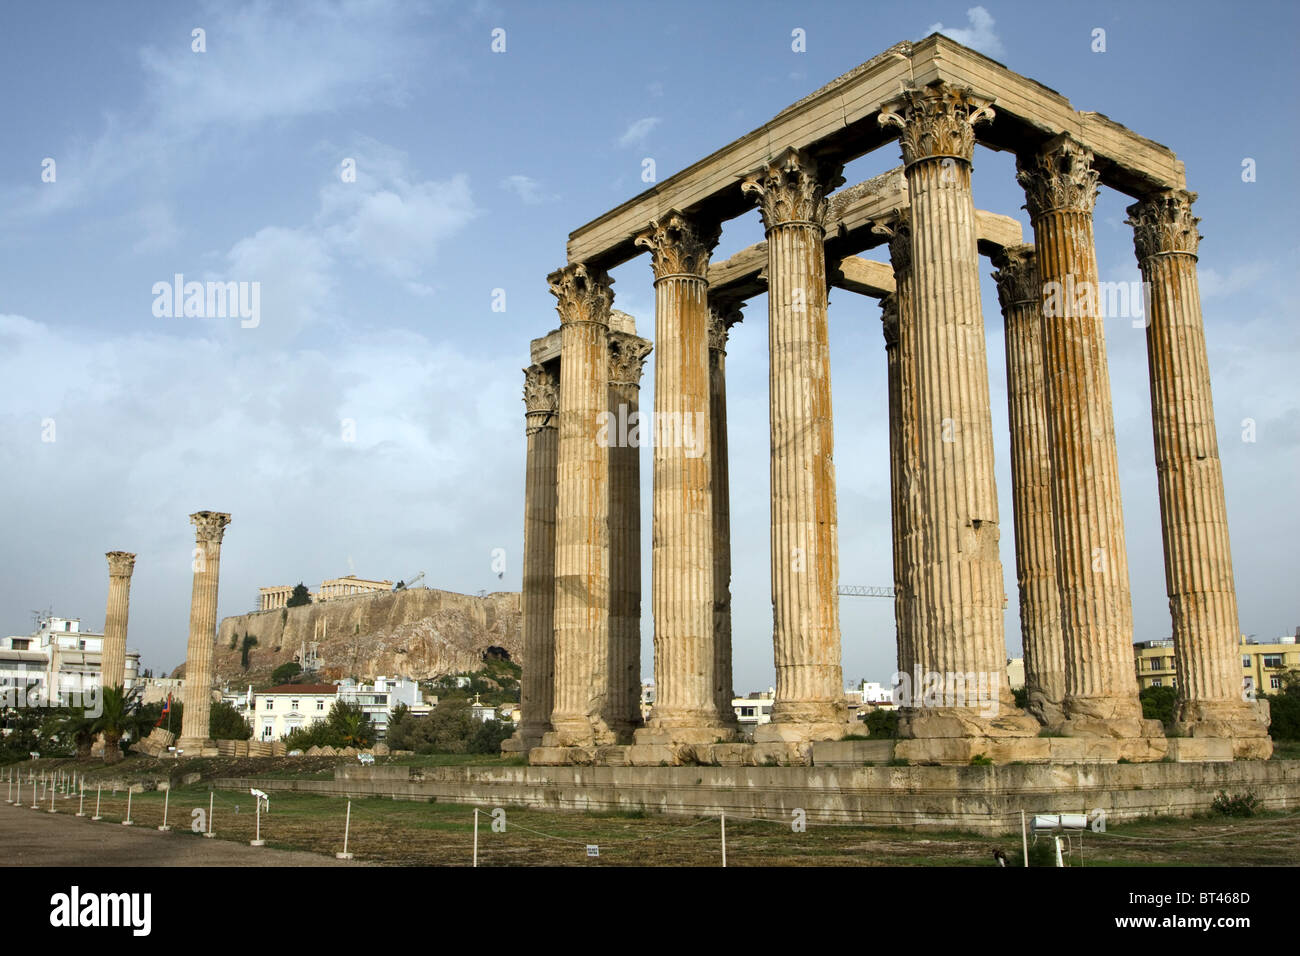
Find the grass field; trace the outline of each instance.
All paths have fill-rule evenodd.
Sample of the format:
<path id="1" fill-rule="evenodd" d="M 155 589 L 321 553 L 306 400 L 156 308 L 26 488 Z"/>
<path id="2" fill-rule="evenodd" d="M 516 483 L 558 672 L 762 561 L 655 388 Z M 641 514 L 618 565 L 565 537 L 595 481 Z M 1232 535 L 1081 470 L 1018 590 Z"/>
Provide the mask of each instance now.
<path id="1" fill-rule="evenodd" d="M 491 807 L 483 807 L 478 818 L 478 863 L 482 866 L 715 866 L 721 863 L 720 821 L 716 817 L 695 819 L 638 813 L 582 813 L 505 809 L 505 832 L 493 832 Z M 995 837 L 961 832 L 919 832 L 869 827 L 808 825 L 806 832 L 794 833 L 789 824 L 731 818 L 727 819 L 727 861 L 729 866 L 992 866 L 994 848 L 1002 849 L 1017 866 L 1020 861 L 1020 835 Z M 1300 858 L 1300 814 L 1266 814 L 1242 819 L 1215 817 L 1140 821 L 1072 836 L 1071 865 L 1097 866 L 1226 865 L 1294 865 Z M 352 801 L 349 848 L 358 862 L 394 865 L 470 865 L 474 851 L 474 807 L 456 804 L 411 802 L 377 798 Z M 345 799 L 272 791 L 269 814 L 263 813 L 261 835 L 268 846 L 331 855 L 342 849 L 346 803 Z M 246 791 L 214 791 L 213 829 L 218 839 L 248 842 L 255 834 L 254 798 Z M 167 809 L 175 840 L 200 839 L 191 829 L 195 808 L 207 812 L 210 791 L 202 784 L 171 791 Z M 163 821 L 164 793 L 149 791 L 131 795 L 131 816 L 136 826 L 156 827 Z M 126 816 L 126 792 L 103 792 L 100 824 L 69 818 L 68 826 L 115 826 Z M 59 814 L 76 814 L 78 797 L 54 800 Z M 94 813 L 94 791 L 87 795 L 86 815 Z M 599 846 L 599 857 L 587 856 L 588 844 Z"/>

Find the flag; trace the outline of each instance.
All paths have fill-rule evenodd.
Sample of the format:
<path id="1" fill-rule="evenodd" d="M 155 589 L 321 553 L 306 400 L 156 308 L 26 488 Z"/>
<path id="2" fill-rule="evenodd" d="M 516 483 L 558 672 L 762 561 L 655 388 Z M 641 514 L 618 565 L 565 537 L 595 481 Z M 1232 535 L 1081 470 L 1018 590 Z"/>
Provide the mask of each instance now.
<path id="1" fill-rule="evenodd" d="M 166 700 L 165 700 L 158 720 L 155 724 L 156 727 L 161 725 L 164 719 L 169 715 L 171 704 L 172 695 L 169 693 Z"/>

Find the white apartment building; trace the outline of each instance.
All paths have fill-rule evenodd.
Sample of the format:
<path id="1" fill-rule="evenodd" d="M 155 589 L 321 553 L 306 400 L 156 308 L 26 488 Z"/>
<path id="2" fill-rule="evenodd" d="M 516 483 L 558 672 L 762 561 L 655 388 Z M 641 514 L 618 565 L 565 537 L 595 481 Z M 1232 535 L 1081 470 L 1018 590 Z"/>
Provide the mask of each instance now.
<path id="1" fill-rule="evenodd" d="M 245 710 L 245 718 L 253 728 L 254 739 L 261 741 L 281 740 L 294 730 L 327 719 L 338 693 L 338 687 L 333 684 L 286 684 L 253 693 L 253 708 Z"/>
<path id="2" fill-rule="evenodd" d="M 765 692 L 752 692 L 745 697 L 733 698 L 732 705 L 741 731 L 746 737 L 751 737 L 756 726 L 770 722 L 775 698 L 774 688 L 770 688 Z"/>
<path id="3" fill-rule="evenodd" d="M 48 696 L 64 703 L 101 687 L 103 634 L 82 629 L 80 620 L 50 616 L 41 620 L 36 630 L 30 635 L 5 637 L 0 645 L 0 691 L 9 687 L 11 694 L 22 688 L 30 689 L 39 684 L 35 694 L 43 704 Z M 138 681 L 140 653 L 129 648 L 126 652 L 125 688 L 130 690 Z"/>
<path id="4" fill-rule="evenodd" d="M 424 701 L 418 683 L 406 677 L 390 678 L 381 675 L 376 678 L 373 684 L 358 683 L 349 678 L 338 683 L 338 699 L 346 703 L 360 706 L 374 727 L 377 740 L 385 740 L 392 711 L 399 705 L 406 705 L 411 716 L 426 716 L 432 711 L 432 705 Z"/>

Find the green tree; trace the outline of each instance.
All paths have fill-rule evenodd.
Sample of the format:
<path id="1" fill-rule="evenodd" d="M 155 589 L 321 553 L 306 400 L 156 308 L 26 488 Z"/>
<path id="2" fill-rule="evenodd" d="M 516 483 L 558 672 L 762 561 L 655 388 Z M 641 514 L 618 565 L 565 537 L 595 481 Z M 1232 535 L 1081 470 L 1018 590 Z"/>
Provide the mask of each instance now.
<path id="1" fill-rule="evenodd" d="M 257 637 L 250 635 L 246 633 L 243 638 L 241 650 L 241 662 L 243 670 L 247 671 L 249 667 L 249 651 L 259 643 Z"/>
<path id="2" fill-rule="evenodd" d="M 104 762 L 110 764 L 120 761 L 123 756 L 120 743 L 123 736 L 138 726 L 138 707 L 134 699 L 127 696 L 120 687 L 110 687 L 101 689 L 101 712 L 92 725 L 94 733 L 104 735 L 105 745 Z"/>
<path id="3" fill-rule="evenodd" d="M 89 759 L 97 734 L 94 727 L 95 719 L 87 714 L 83 708 L 63 708 L 55 714 L 53 720 L 47 725 L 51 737 L 70 745 L 78 759 Z"/>
<path id="4" fill-rule="evenodd" d="M 350 746 L 360 749 L 368 747 L 373 743 L 375 737 L 372 724 L 369 717 L 359 705 L 351 704 L 341 701 L 336 701 L 329 715 L 327 722 L 331 731 L 339 740 L 342 747 Z"/>
<path id="5" fill-rule="evenodd" d="M 899 714 L 897 710 L 886 710 L 877 708 L 868 712 L 864 722 L 868 728 L 869 736 L 873 738 L 894 738 L 898 736 Z"/>
<path id="6" fill-rule="evenodd" d="M 1280 674 L 1281 687 L 1277 693 L 1259 696 L 1269 702 L 1271 719 L 1269 733 L 1276 740 L 1300 740 L 1300 669 L 1292 668 Z"/>
<path id="7" fill-rule="evenodd" d="M 302 667 L 296 662 L 290 661 L 277 667 L 272 673 L 271 677 L 273 684 L 277 685 L 291 682 L 295 678 L 302 673 Z"/>
<path id="8" fill-rule="evenodd" d="M 209 737 L 215 740 L 249 740 L 252 736 L 252 728 L 234 706 L 224 700 L 212 704 L 210 710 Z"/>
<path id="9" fill-rule="evenodd" d="M 1147 719 L 1160 719 L 1167 730 L 1172 726 L 1174 718 L 1174 709 L 1177 697 L 1176 687 L 1148 687 L 1141 690 L 1139 696 L 1142 705 L 1143 717 Z"/>
<path id="10" fill-rule="evenodd" d="M 514 730 L 513 724 L 509 721 L 503 721 L 492 719 L 480 722 L 467 743 L 467 752 L 477 754 L 499 754 L 502 742 L 511 736 Z"/>
<path id="11" fill-rule="evenodd" d="M 310 605 L 312 602 L 308 588 L 300 581 L 293 589 L 292 593 L 286 604 L 287 607 L 296 607 Z"/>

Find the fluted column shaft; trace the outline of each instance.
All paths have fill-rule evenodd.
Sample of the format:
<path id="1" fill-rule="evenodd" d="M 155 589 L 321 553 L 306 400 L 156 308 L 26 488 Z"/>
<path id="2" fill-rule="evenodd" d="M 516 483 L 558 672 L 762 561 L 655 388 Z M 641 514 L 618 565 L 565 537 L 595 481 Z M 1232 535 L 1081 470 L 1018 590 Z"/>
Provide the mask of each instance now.
<path id="1" fill-rule="evenodd" d="M 551 719 L 553 731 L 544 741 L 551 746 L 578 746 L 613 742 L 613 735 L 603 723 L 609 632 L 608 486 L 609 448 L 598 437 L 608 400 L 607 359 L 607 327 L 612 294 L 607 276 L 575 263 L 549 277 L 561 320 L 561 376 L 559 392 L 554 632 L 555 650 L 554 706 Z"/>
<path id="2" fill-rule="evenodd" d="M 1098 180 L 1090 151 L 1066 135 L 1048 142 L 1036 156 L 1018 160 L 1018 179 L 1025 188 L 1043 294 L 1043 346 L 1052 471 L 1055 544 L 1065 660 L 1064 710 L 1069 724 L 1078 730 L 1114 736 L 1138 736 L 1141 713 L 1133 664 L 1133 621 L 1110 386 L 1103 328 L 1097 304 L 1098 278 L 1092 219 Z"/>
<path id="3" fill-rule="evenodd" d="M 999 271 L 995 273 L 1005 326 L 1008 410 L 1012 472 L 1012 498 L 1021 631 L 1029 711 L 1048 725 L 1060 724 L 1065 686 L 1065 667 L 1056 572 L 1049 437 L 1044 391 L 1041 296 L 1033 245 L 1005 249 L 994 259 Z"/>
<path id="4" fill-rule="evenodd" d="M 906 92 L 902 100 L 882 111 L 881 123 L 900 127 L 909 194 L 912 235 L 911 260 L 915 326 L 900 326 L 900 350 L 912 353 L 915 380 L 917 471 L 909 523 L 911 631 L 915 653 L 914 682 L 930 674 L 942 675 L 943 697 L 934 704 L 962 711 L 963 719 L 996 703 L 1001 716 L 1018 716 L 1022 722 L 1034 723 L 1015 709 L 1005 677 L 1004 597 L 987 362 L 979 286 L 979 265 L 971 182 L 974 124 L 992 116 L 991 108 L 966 91 L 940 85 Z M 914 736 L 948 735 L 947 724 L 926 722 L 917 705 L 931 706 L 915 683 L 905 732 Z M 984 725 L 989 733 L 1009 733 L 1014 723 L 1006 719 L 996 727 Z"/>
<path id="5" fill-rule="evenodd" d="M 134 554 L 115 551 L 106 553 L 109 569 L 109 581 L 101 659 L 101 687 L 125 687 L 125 662 L 129 609 L 129 593 L 135 558 Z"/>
<path id="6" fill-rule="evenodd" d="M 202 511 L 189 516 L 196 529 L 196 542 L 193 561 L 193 580 L 180 747 L 192 749 L 208 738 L 213 671 L 212 664 L 217 618 L 217 607 L 221 546 L 225 528 L 230 522 L 230 514 Z"/>
<path id="7" fill-rule="evenodd" d="M 1183 723 L 1237 718 L 1247 720 L 1247 726 L 1232 729 L 1237 733 L 1263 734 L 1263 727 L 1253 726 L 1243 701 L 1239 643 L 1240 632 L 1222 473 L 1214 418 L 1208 359 L 1197 277 L 1198 221 L 1190 210 L 1196 194 L 1171 190 L 1128 207 L 1140 269 L 1149 289 L 1147 340 L 1153 427 L 1167 588 L 1172 621 L 1179 703 L 1176 717 Z"/>
<path id="8" fill-rule="evenodd" d="M 838 599 L 837 524 L 824 242 L 828 192 L 843 182 L 838 166 L 820 170 L 811 156 L 789 149 L 745 180 L 741 188 L 755 195 L 764 220 L 768 252 L 771 466 L 771 553 L 776 691 L 771 724 L 756 728 L 755 739 L 797 741 L 840 736 L 847 715 L 843 696 Z"/>
<path id="9" fill-rule="evenodd" d="M 527 443 L 522 608 L 525 665 L 521 677 L 521 724 L 515 736 L 526 750 L 539 745 L 544 734 L 552 729 L 550 719 L 554 704 L 555 658 L 554 639 L 555 575 L 555 548 L 557 493 L 558 435 L 557 424 L 559 377 L 555 371 L 536 364 L 525 370 L 526 435 Z"/>
<path id="10" fill-rule="evenodd" d="M 636 736 L 643 742 L 706 743 L 726 736 L 715 698 L 713 543 L 710 442 L 707 274 L 709 255 L 719 235 L 716 227 L 702 228 L 678 213 L 669 213 L 636 238 L 637 245 L 651 250 L 656 293 L 655 430 L 653 465 L 652 601 L 654 621 L 656 700 L 646 728 Z"/>
<path id="11" fill-rule="evenodd" d="M 646 340 L 624 332 L 609 332 L 609 406 L 611 435 L 618 439 L 610 441 L 609 519 L 610 603 L 608 674 L 605 721 L 621 740 L 630 741 L 631 731 L 642 723 L 640 711 L 641 543 L 640 502 L 640 443 L 645 430 L 640 428 L 639 393 L 643 363 L 652 346 Z"/>
<path id="12" fill-rule="evenodd" d="M 721 719 L 731 727 L 737 724 L 732 702 L 734 698 L 731 619 L 731 559 L 728 432 L 726 397 L 726 343 L 730 325 L 740 320 L 740 312 L 733 304 L 723 302 L 711 306 L 709 333 L 709 369 L 713 552 L 713 603 L 715 699 Z"/>

